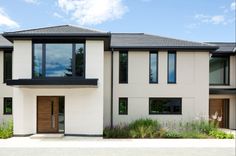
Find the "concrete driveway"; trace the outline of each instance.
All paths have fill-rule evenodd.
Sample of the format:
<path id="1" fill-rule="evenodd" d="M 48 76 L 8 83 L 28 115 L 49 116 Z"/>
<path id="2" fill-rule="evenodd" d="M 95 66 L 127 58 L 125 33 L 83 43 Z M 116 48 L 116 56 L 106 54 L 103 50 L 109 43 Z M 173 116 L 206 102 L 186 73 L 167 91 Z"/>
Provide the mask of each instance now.
<path id="1" fill-rule="evenodd" d="M 9 139 L 4 140 L 0 140 L 0 156 L 15 156 L 44 156 L 48 155 L 65 156 L 67 155 L 72 156 L 85 155 L 92 156 L 90 155 L 103 156 L 121 156 L 125 155 L 132 156 L 159 156 L 157 155 L 166 156 L 230 156 L 235 156 L 235 139 L 227 139 L 223 140 L 215 139 L 108 139 L 98 138 L 76 137 L 51 138 L 39 139 L 32 139 L 29 137 L 14 137 Z"/>

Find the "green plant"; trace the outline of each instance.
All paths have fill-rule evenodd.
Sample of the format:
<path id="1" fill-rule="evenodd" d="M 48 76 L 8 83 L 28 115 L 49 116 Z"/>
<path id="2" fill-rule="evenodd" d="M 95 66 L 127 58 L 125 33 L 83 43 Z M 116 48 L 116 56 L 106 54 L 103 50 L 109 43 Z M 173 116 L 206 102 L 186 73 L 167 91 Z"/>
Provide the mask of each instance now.
<path id="1" fill-rule="evenodd" d="M 140 119 L 135 121 L 131 123 L 130 123 L 129 127 L 130 131 L 130 136 L 133 138 L 154 138 L 157 134 L 158 136 L 158 131 L 160 130 L 161 126 L 156 120 L 146 119 Z"/>
<path id="2" fill-rule="evenodd" d="M 10 121 L 4 122 L 0 125 L 0 139 L 4 139 L 9 138 L 13 136 L 13 124 L 12 120 L 8 120 Z"/>
<path id="3" fill-rule="evenodd" d="M 115 128 L 108 128 L 110 127 L 105 128 L 103 134 L 105 138 L 128 138 L 129 136 L 129 131 L 127 127 L 128 126 L 124 126 L 119 125 L 117 126 L 113 127 Z"/>
<path id="4" fill-rule="evenodd" d="M 181 133 L 174 131 L 168 131 L 164 133 L 163 137 L 166 138 L 182 138 L 183 136 L 182 137 Z"/>
<path id="5" fill-rule="evenodd" d="M 209 135 L 215 137 L 213 138 L 222 139 L 233 139 L 234 137 L 234 135 L 232 134 L 228 134 L 220 130 L 212 130 L 214 131 L 211 131 L 210 130 Z"/>

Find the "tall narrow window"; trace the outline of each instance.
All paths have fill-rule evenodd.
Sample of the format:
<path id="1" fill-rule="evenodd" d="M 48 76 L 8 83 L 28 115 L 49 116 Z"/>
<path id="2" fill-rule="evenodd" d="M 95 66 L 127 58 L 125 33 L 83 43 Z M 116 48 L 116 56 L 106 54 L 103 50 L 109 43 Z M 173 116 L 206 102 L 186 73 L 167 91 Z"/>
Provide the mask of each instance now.
<path id="1" fill-rule="evenodd" d="M 12 98 L 6 97 L 8 98 L 4 98 L 4 106 L 3 111 L 4 115 L 11 115 L 12 113 Z"/>
<path id="2" fill-rule="evenodd" d="M 76 44 L 75 60 L 75 69 L 76 67 L 75 71 L 76 69 L 75 73 L 76 71 L 76 76 L 80 76 L 80 77 L 84 76 L 84 63 L 85 65 L 84 59 L 85 61 L 84 56 L 84 44 Z"/>
<path id="3" fill-rule="evenodd" d="M 126 51 L 120 51 L 119 54 L 119 83 L 128 83 L 128 52 Z"/>
<path id="4" fill-rule="evenodd" d="M 149 61 L 149 82 L 152 83 L 158 83 L 158 52 L 150 52 Z"/>
<path id="5" fill-rule="evenodd" d="M 119 115 L 127 115 L 128 113 L 128 98 L 119 98 Z"/>
<path id="6" fill-rule="evenodd" d="M 4 82 L 6 82 L 6 80 L 11 79 L 12 79 L 12 52 L 10 52 L 6 51 L 5 53 L 4 51 Z"/>
<path id="7" fill-rule="evenodd" d="M 211 57 L 210 60 L 210 85 L 228 85 L 229 83 L 229 57 Z"/>
<path id="8" fill-rule="evenodd" d="M 34 63 L 33 61 L 34 67 L 33 65 L 34 70 L 33 74 L 35 75 L 32 75 L 36 78 L 38 77 L 42 77 L 42 49 L 43 45 L 41 44 L 34 44 Z"/>
<path id="9" fill-rule="evenodd" d="M 168 83 L 176 83 L 176 52 L 168 52 Z"/>

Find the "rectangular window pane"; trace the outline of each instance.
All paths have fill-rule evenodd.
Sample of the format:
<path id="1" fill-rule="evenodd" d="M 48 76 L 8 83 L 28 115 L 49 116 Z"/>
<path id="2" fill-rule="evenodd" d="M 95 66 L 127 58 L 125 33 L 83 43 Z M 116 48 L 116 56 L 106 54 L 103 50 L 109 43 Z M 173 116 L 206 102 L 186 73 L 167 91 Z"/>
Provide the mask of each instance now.
<path id="1" fill-rule="evenodd" d="M 65 125 L 64 124 L 64 119 L 65 121 L 64 115 L 64 111 L 65 97 L 64 96 L 60 96 L 59 99 L 59 114 L 58 119 L 59 117 L 58 121 L 59 119 L 59 132 L 64 132 Z"/>
<path id="2" fill-rule="evenodd" d="M 84 44 L 80 43 L 82 44 L 76 44 L 75 60 L 75 68 L 76 76 L 82 77 L 83 75 L 84 77 L 84 68 L 85 70 L 84 65 L 85 65 L 84 58 Z"/>
<path id="3" fill-rule="evenodd" d="M 119 98 L 119 114 L 122 115 L 127 115 L 128 113 L 128 98 Z"/>
<path id="4" fill-rule="evenodd" d="M 72 44 L 46 44 L 46 77 L 65 77 L 72 76 Z"/>
<path id="5" fill-rule="evenodd" d="M 149 82 L 152 83 L 157 83 L 158 81 L 158 53 L 156 52 L 150 52 L 150 59 L 149 57 L 150 61 L 149 59 L 150 63 L 150 67 L 149 71 L 150 69 L 149 78 Z"/>
<path id="6" fill-rule="evenodd" d="M 42 46 L 43 48 L 42 44 L 34 44 L 34 60 L 33 75 L 35 77 L 42 77 Z"/>
<path id="7" fill-rule="evenodd" d="M 119 52 L 119 83 L 128 83 L 128 53 L 127 51 L 123 52 L 125 51 L 121 52 Z"/>
<path id="8" fill-rule="evenodd" d="M 4 114 L 8 115 L 12 114 L 12 98 L 4 98 Z"/>
<path id="9" fill-rule="evenodd" d="M 168 52 L 168 83 L 176 83 L 176 52 Z"/>
<path id="10" fill-rule="evenodd" d="M 12 79 L 12 52 L 4 52 L 4 82 L 6 82 L 6 80 Z"/>
<path id="11" fill-rule="evenodd" d="M 150 98 L 149 101 L 149 114 L 181 114 L 182 112 L 182 99 L 180 98 Z"/>
<path id="12" fill-rule="evenodd" d="M 229 57 L 211 57 L 210 60 L 210 84 L 225 85 L 229 84 Z"/>

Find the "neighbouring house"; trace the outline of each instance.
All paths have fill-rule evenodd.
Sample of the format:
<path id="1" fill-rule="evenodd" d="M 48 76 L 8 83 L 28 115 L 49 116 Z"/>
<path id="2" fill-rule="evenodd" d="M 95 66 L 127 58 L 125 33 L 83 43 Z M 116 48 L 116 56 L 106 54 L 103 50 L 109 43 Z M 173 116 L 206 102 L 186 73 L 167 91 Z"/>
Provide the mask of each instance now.
<path id="1" fill-rule="evenodd" d="M 189 121 L 201 117 L 208 118 L 216 112 L 223 118 L 219 125 L 224 128 L 236 129 L 235 117 L 236 109 L 236 43 L 201 43 L 181 40 L 141 33 L 111 33 L 67 25 L 58 26 L 3 33 L 0 39 L 0 120 L 7 120 L 13 113 L 14 135 L 29 135 L 39 133 L 63 133 L 67 135 L 102 135 L 104 127 L 116 125 L 122 123 L 127 123 L 140 118 L 149 118 L 156 119 L 161 122 L 168 122 Z"/>

